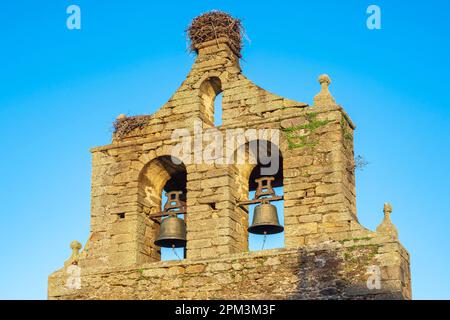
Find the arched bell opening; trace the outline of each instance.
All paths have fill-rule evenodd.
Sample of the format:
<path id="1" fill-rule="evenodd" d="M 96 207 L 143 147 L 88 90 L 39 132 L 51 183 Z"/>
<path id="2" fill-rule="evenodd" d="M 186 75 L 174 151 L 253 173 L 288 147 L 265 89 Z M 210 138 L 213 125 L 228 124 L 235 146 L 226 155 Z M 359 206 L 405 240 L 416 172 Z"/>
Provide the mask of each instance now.
<path id="1" fill-rule="evenodd" d="M 200 86 L 201 110 L 201 114 L 204 115 L 204 120 L 213 126 L 220 126 L 222 123 L 222 85 L 221 80 L 217 77 L 208 77 Z"/>
<path id="2" fill-rule="evenodd" d="M 265 140 L 258 140 L 246 144 L 241 152 L 244 156 L 245 161 L 237 165 L 239 173 L 239 180 L 241 199 L 244 205 L 240 207 L 248 212 L 248 242 L 250 251 L 255 251 L 279 248 L 285 247 L 284 242 L 284 232 L 283 169 L 283 157 L 277 145 L 272 142 Z"/>
<path id="3" fill-rule="evenodd" d="M 176 213 L 181 210 L 178 208 L 170 213 L 172 215 L 161 217 L 161 226 L 160 231 L 156 239 L 155 243 L 160 246 L 161 257 L 161 261 L 178 260 L 186 258 L 186 230 L 185 215 Z M 173 196 L 178 196 L 176 200 L 181 201 L 185 208 L 186 200 L 186 192 L 185 185 L 183 190 L 171 188 L 172 178 L 163 190 L 161 212 L 165 211 L 167 206 L 173 206 L 178 207 L 181 203 L 174 201 Z M 168 241 L 169 243 L 167 247 L 157 241 Z M 175 221 L 169 222 L 170 218 Z M 167 228 L 163 227 L 169 225 Z"/>
<path id="4" fill-rule="evenodd" d="M 179 199 L 185 203 L 187 194 L 186 188 L 187 174 L 185 165 L 180 161 L 173 161 L 171 156 L 161 156 L 150 161 L 144 168 L 141 173 L 139 181 L 139 195 L 138 200 L 143 209 L 146 214 L 144 228 L 138 228 L 143 231 L 143 236 L 141 253 L 148 257 L 144 261 L 151 261 L 168 260 L 184 258 L 184 248 L 172 250 L 160 247 L 155 241 L 159 239 L 163 228 L 161 228 L 162 222 L 166 218 L 161 216 L 167 203 L 167 193 L 180 192 Z M 176 215 L 181 217 L 183 215 Z"/>
<path id="5" fill-rule="evenodd" d="M 249 251 L 255 251 L 273 249 L 285 247 L 284 240 L 284 200 L 280 198 L 280 200 L 263 204 L 255 204 L 249 205 Z M 251 177 L 249 180 L 249 199 L 255 199 L 255 195 L 257 191 L 257 186 L 252 186 L 256 180 L 267 177 L 267 176 L 261 174 L 261 165 L 257 165 L 252 172 Z M 276 196 L 280 197 L 284 195 L 283 186 L 282 175 L 279 175 L 273 182 L 272 186 Z M 262 223 L 267 230 L 272 229 L 274 231 L 266 231 L 268 234 L 264 234 L 264 228 L 258 231 L 257 226 Z M 270 211 L 267 217 L 258 218 L 254 215 L 262 215 L 261 211 L 266 211 L 266 210 Z M 263 205 L 265 209 L 261 209 Z M 266 206 L 270 206 L 267 210 Z"/>

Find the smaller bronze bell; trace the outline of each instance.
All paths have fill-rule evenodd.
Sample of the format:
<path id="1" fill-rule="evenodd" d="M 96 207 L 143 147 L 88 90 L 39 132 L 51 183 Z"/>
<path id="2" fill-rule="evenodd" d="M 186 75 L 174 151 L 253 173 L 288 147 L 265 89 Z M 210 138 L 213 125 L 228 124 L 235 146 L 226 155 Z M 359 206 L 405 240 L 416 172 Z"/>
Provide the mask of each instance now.
<path id="1" fill-rule="evenodd" d="M 158 237 L 154 244 L 160 247 L 171 248 L 178 248 L 185 247 L 187 242 L 186 237 L 186 226 L 184 220 L 179 218 L 175 215 L 171 215 L 161 221 L 160 232 Z"/>
<path id="2" fill-rule="evenodd" d="M 275 206 L 269 203 L 264 202 L 255 208 L 254 213 L 252 225 L 248 228 L 248 232 L 255 234 L 275 234 L 280 233 L 284 231 L 284 227 L 280 225 L 278 219 L 277 210 Z"/>

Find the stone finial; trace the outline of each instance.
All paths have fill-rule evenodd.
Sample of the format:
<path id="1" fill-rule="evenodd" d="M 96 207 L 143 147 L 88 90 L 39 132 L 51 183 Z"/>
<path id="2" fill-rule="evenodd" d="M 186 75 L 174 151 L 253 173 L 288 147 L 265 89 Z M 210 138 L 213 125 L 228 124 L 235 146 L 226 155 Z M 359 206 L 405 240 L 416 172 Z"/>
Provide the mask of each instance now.
<path id="1" fill-rule="evenodd" d="M 318 81 L 320 84 L 324 84 L 324 82 L 327 86 L 327 88 L 330 83 L 331 85 L 331 80 L 329 76 L 327 74 L 323 74 L 319 76 Z"/>
<path id="2" fill-rule="evenodd" d="M 397 229 L 390 219 L 390 216 L 393 210 L 392 207 L 393 206 L 389 203 L 385 203 L 384 206 L 384 218 L 382 222 L 377 228 L 377 232 L 385 234 L 392 236 L 392 238 L 397 239 L 398 239 L 398 233 Z"/>
<path id="3" fill-rule="evenodd" d="M 331 80 L 329 76 L 325 74 L 324 74 L 320 76 L 319 75 L 318 82 L 320 83 L 321 87 L 321 92 L 314 97 L 314 106 L 321 106 L 334 105 L 336 104 L 335 100 L 331 94 L 329 90 L 329 85 L 331 84 Z"/>
<path id="4" fill-rule="evenodd" d="M 78 264 L 80 254 L 79 250 L 80 251 L 82 247 L 82 244 L 79 242 L 75 240 L 71 242 L 70 247 L 72 249 L 72 253 L 70 257 L 64 264 L 66 266 L 72 265 L 74 264 Z"/>
<path id="5" fill-rule="evenodd" d="M 386 216 L 390 217 L 390 215 L 392 212 L 393 211 L 392 206 L 390 203 L 386 203 L 385 202 L 383 211 L 385 215 Z"/>
<path id="6" fill-rule="evenodd" d="M 119 114 L 121 115 L 117 116 L 116 120 L 123 120 L 127 118 L 125 114 Z"/>

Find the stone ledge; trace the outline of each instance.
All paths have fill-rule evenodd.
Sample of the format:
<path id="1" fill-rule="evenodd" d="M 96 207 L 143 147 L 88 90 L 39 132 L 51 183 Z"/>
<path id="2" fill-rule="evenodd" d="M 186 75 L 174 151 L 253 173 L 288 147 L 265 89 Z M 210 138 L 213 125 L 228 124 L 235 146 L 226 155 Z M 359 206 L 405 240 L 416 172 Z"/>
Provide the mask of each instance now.
<path id="1" fill-rule="evenodd" d="M 308 112 L 312 112 L 323 113 L 335 111 L 340 111 L 344 116 L 347 120 L 352 128 L 356 128 L 352 121 L 348 115 L 342 107 L 338 105 L 334 105 L 329 107 L 311 106 L 304 107 L 299 111 L 295 111 L 298 109 L 294 109 L 294 112 L 286 115 L 260 120 L 253 121 L 249 124 L 248 122 L 245 126 L 246 127 L 268 123 L 279 122 L 300 116 L 302 116 Z M 106 151 L 114 149 L 118 149 L 122 148 L 139 146 L 144 144 L 153 143 L 164 141 L 168 140 L 167 137 L 152 137 L 148 138 L 141 138 L 131 141 L 125 141 L 121 142 L 119 141 L 103 146 L 94 147 L 90 149 L 91 153 Z M 216 128 L 219 130 L 234 129 L 242 126 L 242 123 L 235 122 L 237 123 L 232 123 L 225 126 L 220 126 Z"/>
<path id="2" fill-rule="evenodd" d="M 329 241 L 319 244 L 294 248 L 282 248 L 259 251 L 252 251 L 230 254 L 222 257 L 201 259 L 188 259 L 152 262 L 128 267 L 117 267 L 84 271 L 84 274 L 95 275 L 108 274 L 116 272 L 130 272 L 142 269 L 171 268 L 169 267 L 186 266 L 200 264 L 218 263 L 236 260 L 243 260 L 268 257 L 276 257 L 294 254 L 301 252 L 310 252 L 328 250 L 334 250 L 342 248 L 352 248 L 378 245 L 381 246 L 392 245 L 399 248 L 399 252 L 406 258 L 409 259 L 409 254 L 399 241 L 395 240 L 391 240 L 381 237 L 368 237 L 366 238 L 358 238 L 339 241 Z M 55 274 L 63 270 L 64 268 L 55 272 Z"/>

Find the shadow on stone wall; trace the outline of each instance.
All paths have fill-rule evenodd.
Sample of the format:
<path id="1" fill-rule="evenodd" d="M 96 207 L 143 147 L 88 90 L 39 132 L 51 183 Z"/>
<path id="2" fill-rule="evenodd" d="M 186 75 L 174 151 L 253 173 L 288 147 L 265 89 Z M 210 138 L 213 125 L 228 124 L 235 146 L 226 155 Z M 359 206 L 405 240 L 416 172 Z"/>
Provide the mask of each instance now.
<path id="1" fill-rule="evenodd" d="M 382 280 L 380 289 L 369 289 L 367 282 L 370 276 L 375 276 L 367 270 L 372 266 L 376 266 L 377 262 L 375 256 L 378 250 L 378 246 L 364 246 L 362 247 L 356 247 L 342 248 L 335 250 L 321 250 L 313 251 L 299 250 L 298 259 L 296 263 L 291 266 L 293 273 L 297 275 L 297 285 L 295 290 L 287 298 L 295 301 L 299 299 L 315 300 L 319 299 L 328 300 L 366 300 L 381 299 L 385 300 L 396 299 L 403 299 L 401 293 L 383 286 Z"/>

